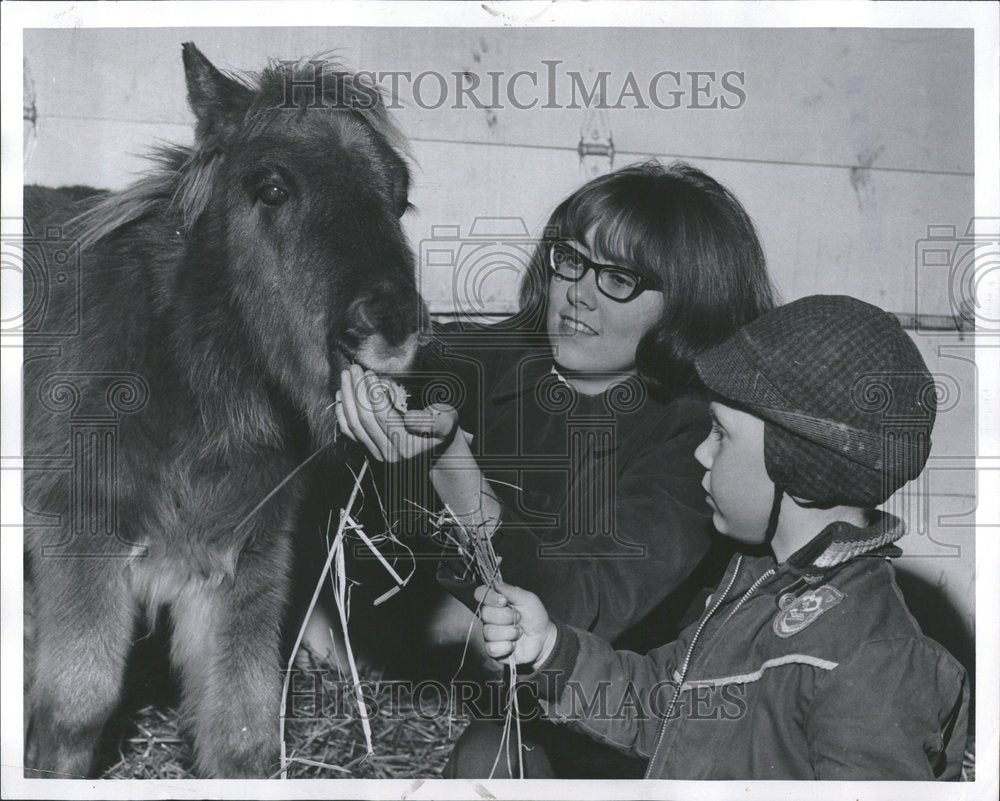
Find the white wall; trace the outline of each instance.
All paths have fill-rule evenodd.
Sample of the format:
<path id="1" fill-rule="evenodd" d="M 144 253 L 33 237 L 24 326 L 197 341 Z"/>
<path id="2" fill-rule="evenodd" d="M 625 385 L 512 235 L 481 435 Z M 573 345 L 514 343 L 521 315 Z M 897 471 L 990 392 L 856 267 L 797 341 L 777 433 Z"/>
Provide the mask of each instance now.
<path id="1" fill-rule="evenodd" d="M 188 29 L 27 31 L 24 47 L 36 94 L 37 139 L 25 180 L 48 185 L 79 183 L 118 189 L 144 167 L 140 156 L 155 139 L 189 142 L 192 116 L 186 106 L 179 43 L 192 39 L 220 68 L 257 69 L 270 57 L 295 58 L 335 49 L 346 67 L 364 70 L 454 73 L 468 71 L 489 82 L 488 71 L 537 71 L 545 83 L 543 59 L 560 61 L 559 99 L 569 101 L 571 69 L 589 81 L 606 70 L 613 103 L 630 70 L 645 94 L 651 77 L 664 70 L 742 72 L 746 101 L 737 109 L 608 109 L 601 120 L 583 108 L 486 109 L 422 108 L 404 84 L 397 119 L 412 141 L 417 165 L 407 230 L 421 259 L 424 292 L 435 312 L 455 306 L 454 271 L 427 265 L 425 242 L 439 225 L 457 226 L 464 237 L 477 217 L 521 218 L 529 235 L 539 232 L 550 209 L 585 177 L 576 149 L 583 128 L 602 123 L 614 138 L 617 166 L 652 156 L 685 158 L 727 184 L 741 199 L 759 227 L 772 273 L 785 299 L 818 292 L 852 294 L 900 314 L 953 314 L 948 269 L 919 267 L 921 243 L 930 225 L 952 225 L 962 234 L 973 214 L 972 33 L 959 30 L 442 29 L 340 28 Z M 940 416 L 931 473 L 920 493 L 926 505 L 904 509 L 914 531 L 905 545 L 913 555 L 904 560 L 971 619 L 974 577 L 971 516 L 941 521 L 940 516 L 973 511 L 974 376 L 969 337 L 937 333 L 913 333 L 932 370 L 951 379 L 961 397 L 955 407 Z M 486 311 L 511 311 L 522 236 L 508 234 L 476 255 L 501 267 L 480 284 L 481 302 L 460 288 L 458 302 Z M 436 99 L 435 83 L 425 83 L 424 101 Z M 454 238 L 433 248 L 458 253 Z"/>
<path id="2" fill-rule="evenodd" d="M 258 69 L 268 57 L 292 58 L 334 49 L 348 67 L 367 70 L 452 73 L 469 70 L 488 82 L 488 71 L 534 70 L 545 80 L 543 60 L 561 60 L 560 75 L 577 70 L 589 83 L 598 71 L 607 71 L 611 103 L 631 70 L 642 88 L 661 70 L 743 72 L 746 101 L 739 109 L 610 109 L 604 113 L 622 164 L 651 156 L 684 157 L 734 188 L 760 227 L 774 275 L 785 297 L 845 290 L 898 312 L 912 308 L 916 287 L 913 250 L 931 223 L 965 226 L 972 213 L 972 51 L 969 31 L 866 30 L 362 29 L 272 28 L 27 31 L 25 48 L 37 95 L 37 143 L 25 179 L 48 185 L 78 183 L 118 188 L 144 167 L 140 156 L 154 139 L 189 141 L 191 117 L 186 105 L 179 44 L 190 38 L 221 67 Z M 486 110 L 420 107 L 403 81 L 399 121 L 413 141 L 418 164 L 413 200 L 419 210 L 406 221 L 415 244 L 430 236 L 434 225 L 459 225 L 464 234 L 477 216 L 521 217 L 534 233 L 555 203 L 583 177 L 575 150 L 588 113 L 584 108 Z M 923 312 L 951 313 L 940 277 L 922 276 Z M 492 309 L 509 308 L 515 275 L 487 288 Z M 429 298 L 438 310 L 452 304 L 450 286 L 431 284 Z M 432 103 L 437 95 L 434 80 L 425 80 L 419 96 Z M 570 79 L 559 81 L 559 100 L 570 101 Z"/>

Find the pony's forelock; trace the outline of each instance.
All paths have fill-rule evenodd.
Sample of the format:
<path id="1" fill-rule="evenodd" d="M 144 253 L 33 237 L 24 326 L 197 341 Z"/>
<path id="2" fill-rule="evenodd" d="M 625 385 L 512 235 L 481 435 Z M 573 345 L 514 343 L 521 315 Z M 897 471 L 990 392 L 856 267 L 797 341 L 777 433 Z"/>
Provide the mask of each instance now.
<path id="1" fill-rule="evenodd" d="M 195 146 L 159 145 L 146 156 L 154 164 L 151 170 L 125 189 L 111 194 L 69 222 L 68 226 L 84 248 L 155 212 L 174 212 L 178 229 L 186 233 L 193 228 L 208 206 L 218 169 L 226 155 L 214 144 L 208 147 L 196 141 Z M 301 86 L 320 78 L 324 89 L 322 101 L 356 115 L 392 148 L 412 162 L 414 158 L 405 136 L 388 114 L 382 89 L 364 75 L 347 70 L 327 52 L 294 62 L 273 60 L 260 72 L 225 72 L 226 77 L 254 94 L 237 130 L 241 136 L 254 137 L 273 121 L 289 113 L 302 114 L 308 110 L 308 105 L 285 107 L 285 94 L 290 84 Z M 299 94 L 308 98 L 307 91 Z"/>
<path id="2" fill-rule="evenodd" d="M 387 113 L 384 91 L 365 74 L 348 71 L 331 53 L 327 52 L 293 62 L 273 60 L 261 72 L 243 74 L 244 80 L 251 79 L 255 97 L 245 117 L 246 134 L 252 136 L 276 118 L 280 113 L 298 109 L 300 113 L 306 111 L 310 103 L 316 103 L 316 98 L 307 89 L 319 79 L 323 89 L 322 102 L 330 108 L 349 111 L 359 117 L 389 145 L 412 161 L 413 155 L 405 136 Z M 288 97 L 289 87 L 300 87 L 297 97 L 304 103 L 296 103 L 296 91 L 292 88 L 292 97 Z"/>

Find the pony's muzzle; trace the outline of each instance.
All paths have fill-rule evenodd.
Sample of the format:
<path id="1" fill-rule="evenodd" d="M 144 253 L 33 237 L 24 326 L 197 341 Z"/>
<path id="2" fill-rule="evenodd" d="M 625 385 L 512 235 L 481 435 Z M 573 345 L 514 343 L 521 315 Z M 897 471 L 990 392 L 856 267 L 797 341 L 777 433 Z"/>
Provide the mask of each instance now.
<path id="1" fill-rule="evenodd" d="M 355 299 L 348 308 L 346 316 L 347 324 L 340 347 L 363 366 L 376 372 L 388 374 L 402 374 L 411 368 L 419 348 L 428 341 L 431 329 L 430 316 L 424 303 L 417 295 L 410 304 L 393 297 L 387 292 L 374 299 L 372 295 L 364 295 Z"/>
<path id="2" fill-rule="evenodd" d="M 391 345 L 380 335 L 376 334 L 364 339 L 354 353 L 354 359 L 363 367 L 378 373 L 388 375 L 401 375 L 406 373 L 413 365 L 419 346 L 419 334 L 413 333 L 404 342 L 398 345 Z"/>

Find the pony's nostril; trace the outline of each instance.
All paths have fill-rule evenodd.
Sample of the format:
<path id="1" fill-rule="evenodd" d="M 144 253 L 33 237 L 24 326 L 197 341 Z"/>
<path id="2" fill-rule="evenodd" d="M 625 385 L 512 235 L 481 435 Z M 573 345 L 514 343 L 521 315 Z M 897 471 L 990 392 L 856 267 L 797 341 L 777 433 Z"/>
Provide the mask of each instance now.
<path id="1" fill-rule="evenodd" d="M 371 298 L 366 295 L 353 300 L 347 311 L 347 331 L 349 335 L 359 338 L 372 334 L 378 329 L 377 322 L 372 313 Z"/>
<path id="2" fill-rule="evenodd" d="M 390 346 L 400 346 L 414 335 L 422 345 L 430 341 L 431 319 L 426 306 L 417 294 L 407 297 L 405 292 L 393 291 L 386 284 L 376 293 L 366 292 L 353 300 L 347 308 L 344 329 L 346 335 L 360 342 L 372 335 L 377 335 L 385 340 Z"/>

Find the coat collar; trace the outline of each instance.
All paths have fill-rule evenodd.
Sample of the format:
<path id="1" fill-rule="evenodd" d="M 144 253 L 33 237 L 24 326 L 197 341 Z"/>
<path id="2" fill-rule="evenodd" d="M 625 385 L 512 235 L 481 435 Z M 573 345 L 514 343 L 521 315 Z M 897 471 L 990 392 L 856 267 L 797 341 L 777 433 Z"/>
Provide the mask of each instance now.
<path id="1" fill-rule="evenodd" d="M 888 513 L 875 510 L 867 527 L 860 527 L 841 521 L 830 524 L 816 537 L 789 557 L 785 563 L 791 571 L 804 577 L 809 581 L 820 580 L 831 570 L 857 557 L 868 556 L 878 556 L 894 558 L 902 554 L 901 550 L 893 544 L 905 534 L 905 526 L 900 519 Z"/>

